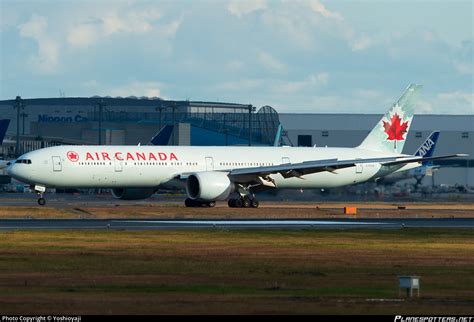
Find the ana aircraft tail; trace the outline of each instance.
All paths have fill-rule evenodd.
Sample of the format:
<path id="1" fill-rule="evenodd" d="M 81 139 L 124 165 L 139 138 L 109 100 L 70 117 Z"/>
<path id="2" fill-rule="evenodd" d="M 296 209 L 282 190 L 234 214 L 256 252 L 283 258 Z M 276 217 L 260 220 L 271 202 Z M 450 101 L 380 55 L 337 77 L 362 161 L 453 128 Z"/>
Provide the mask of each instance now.
<path id="1" fill-rule="evenodd" d="M 430 157 L 433 155 L 437 142 L 439 135 L 440 131 L 433 131 L 429 136 L 420 146 L 415 152 L 414 155 L 417 156 L 426 157 Z"/>
<path id="2" fill-rule="evenodd" d="M 358 147 L 362 149 L 401 154 L 404 146 L 407 135 L 411 125 L 414 113 L 415 102 L 422 87 L 421 85 L 411 84 L 407 88 L 403 94 L 399 99 L 382 118 Z"/>
<path id="3" fill-rule="evenodd" d="M 433 131 L 428 137 L 420 146 L 420 147 L 415 151 L 414 156 L 428 157 L 432 157 L 433 154 L 436 147 L 437 142 L 439 135 L 440 131 Z M 432 165 L 432 161 L 426 161 L 422 164 L 428 166 Z"/>

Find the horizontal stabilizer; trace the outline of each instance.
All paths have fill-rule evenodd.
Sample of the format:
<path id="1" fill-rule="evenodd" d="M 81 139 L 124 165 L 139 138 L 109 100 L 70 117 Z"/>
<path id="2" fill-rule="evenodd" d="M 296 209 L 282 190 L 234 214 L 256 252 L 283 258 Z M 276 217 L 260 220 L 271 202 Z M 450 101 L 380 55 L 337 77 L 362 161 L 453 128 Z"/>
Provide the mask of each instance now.
<path id="1" fill-rule="evenodd" d="M 390 161 L 382 163 L 383 166 L 390 166 L 404 164 L 416 162 L 424 162 L 433 160 L 444 159 L 459 157 L 466 157 L 470 155 L 466 154 L 453 154 L 451 155 L 445 155 L 433 157 L 429 157 L 423 158 L 425 157 L 406 158 L 402 160 Z"/>

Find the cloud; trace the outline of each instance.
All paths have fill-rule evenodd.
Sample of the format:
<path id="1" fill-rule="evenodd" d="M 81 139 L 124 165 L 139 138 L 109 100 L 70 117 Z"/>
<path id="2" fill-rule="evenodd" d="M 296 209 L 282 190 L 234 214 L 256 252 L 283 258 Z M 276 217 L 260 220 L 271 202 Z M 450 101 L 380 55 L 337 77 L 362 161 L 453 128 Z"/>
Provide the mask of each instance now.
<path id="1" fill-rule="evenodd" d="M 351 45 L 352 52 L 353 51 L 360 51 L 364 50 L 368 48 L 372 45 L 372 39 L 365 34 L 363 34 L 349 45 Z"/>
<path id="2" fill-rule="evenodd" d="M 471 92 L 455 91 L 453 92 L 446 92 L 437 94 L 435 102 L 434 102 L 436 107 L 435 110 L 436 112 L 446 114 L 456 112 L 454 113 L 459 113 L 474 114 L 474 93 Z"/>
<path id="3" fill-rule="evenodd" d="M 161 12 L 153 8 L 148 9 L 150 10 L 135 11 L 131 11 L 121 15 L 117 13 L 111 13 L 105 16 L 102 21 L 102 26 L 104 35 L 110 35 L 116 33 L 124 32 L 131 33 L 143 33 L 151 31 L 153 28 L 153 23 L 161 18 L 162 16 Z"/>
<path id="4" fill-rule="evenodd" d="M 262 79 L 244 79 L 242 80 L 226 82 L 216 85 L 213 87 L 217 90 L 238 91 L 243 91 L 254 90 L 263 86 L 264 82 Z"/>
<path id="5" fill-rule="evenodd" d="M 322 4 L 317 0 L 309 0 L 307 2 L 310 8 L 315 12 L 327 18 L 333 19 L 341 21 L 343 20 L 343 18 L 339 13 L 330 11 Z"/>
<path id="6" fill-rule="evenodd" d="M 305 79 L 301 81 L 285 82 L 280 82 L 274 86 L 274 91 L 278 93 L 282 93 L 291 94 L 299 91 L 306 90 L 313 90 L 320 86 L 327 84 L 329 79 L 329 74 L 324 72 L 318 74 L 309 76 Z"/>
<path id="7" fill-rule="evenodd" d="M 267 52 L 263 51 L 259 51 L 258 55 L 258 59 L 259 61 L 268 71 L 275 72 L 279 73 L 284 72 L 287 70 L 287 66 L 279 60 Z"/>
<path id="8" fill-rule="evenodd" d="M 473 60 L 474 54 L 474 41 L 472 40 L 462 42 L 461 49 L 457 51 L 456 56 L 453 60 L 453 64 L 454 68 L 458 73 L 466 75 L 474 75 L 474 58 Z"/>
<path id="9" fill-rule="evenodd" d="M 182 17 L 170 22 L 170 23 L 158 25 L 156 22 L 162 18 L 162 13 L 158 10 L 154 8 L 150 8 L 146 10 L 128 10 L 122 13 L 118 12 L 109 12 L 104 15 L 93 15 L 86 18 L 84 16 L 81 22 L 73 24 L 70 28 L 67 35 L 67 40 L 72 47 L 87 47 L 96 43 L 100 40 L 114 35 L 127 34 L 143 34 L 155 32 L 162 37 L 167 38 L 173 38 L 180 26 L 182 21 Z"/>
<path id="10" fill-rule="evenodd" d="M 375 99 L 381 96 L 381 94 L 379 91 L 372 89 L 358 89 L 354 91 L 354 95 L 357 97 L 364 99 Z"/>
<path id="11" fill-rule="evenodd" d="M 129 96 L 134 96 L 139 97 L 143 96 L 152 97 L 158 97 L 163 98 L 161 95 L 161 88 L 166 87 L 166 85 L 160 82 L 146 81 L 132 81 L 130 83 L 107 90 L 106 91 L 105 95 L 126 97 Z"/>
<path id="12" fill-rule="evenodd" d="M 418 114 L 430 114 L 434 113 L 434 111 L 433 104 L 425 100 L 418 99 L 418 100 L 416 103 L 416 111 L 414 111 Z"/>
<path id="13" fill-rule="evenodd" d="M 37 42 L 38 48 L 37 54 L 30 57 L 30 65 L 35 69 L 41 72 L 50 73 L 55 71 L 58 65 L 59 47 L 58 43 L 51 38 L 47 30 L 48 23 L 45 17 L 33 14 L 28 22 L 19 25 L 18 28 L 20 36 L 33 39 Z"/>
<path id="14" fill-rule="evenodd" d="M 76 26 L 70 30 L 67 36 L 67 40 L 69 44 L 75 47 L 87 47 L 97 42 L 100 37 L 100 33 L 99 29 L 96 25 L 88 24 L 83 24 Z"/>
<path id="15" fill-rule="evenodd" d="M 233 15 L 237 16 L 239 18 L 250 13 L 259 10 L 267 9 L 266 0 L 232 0 L 228 3 L 227 8 L 227 10 Z"/>
<path id="16" fill-rule="evenodd" d="M 232 71 L 236 71 L 241 70 L 244 66 L 244 62 L 240 60 L 230 60 L 226 65 L 227 69 L 231 70 Z"/>

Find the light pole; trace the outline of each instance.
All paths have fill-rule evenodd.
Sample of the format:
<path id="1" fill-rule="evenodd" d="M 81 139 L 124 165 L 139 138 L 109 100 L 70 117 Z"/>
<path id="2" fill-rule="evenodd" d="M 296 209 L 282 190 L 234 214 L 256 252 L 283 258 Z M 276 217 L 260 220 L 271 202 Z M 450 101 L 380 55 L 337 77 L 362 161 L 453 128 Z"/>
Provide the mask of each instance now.
<path id="1" fill-rule="evenodd" d="M 29 115 L 24 112 L 21 113 L 22 121 L 22 135 L 25 135 L 25 118 L 28 117 L 28 116 Z"/>
<path id="2" fill-rule="evenodd" d="M 102 145 L 102 121 L 103 107 L 105 106 L 105 102 L 104 104 L 103 99 L 101 99 L 98 104 L 99 110 L 99 127 L 98 144 L 101 145 Z"/>
<path id="3" fill-rule="evenodd" d="M 17 110 L 17 117 L 16 136 L 16 142 L 15 153 L 15 157 L 19 157 L 20 155 L 20 111 L 24 109 L 24 105 L 22 101 L 21 96 L 16 96 L 14 108 L 18 109 Z"/>
<path id="4" fill-rule="evenodd" d="M 252 104 L 248 105 L 248 122 L 249 130 L 248 145 L 251 146 L 252 144 L 252 112 L 255 111 L 255 108 Z"/>

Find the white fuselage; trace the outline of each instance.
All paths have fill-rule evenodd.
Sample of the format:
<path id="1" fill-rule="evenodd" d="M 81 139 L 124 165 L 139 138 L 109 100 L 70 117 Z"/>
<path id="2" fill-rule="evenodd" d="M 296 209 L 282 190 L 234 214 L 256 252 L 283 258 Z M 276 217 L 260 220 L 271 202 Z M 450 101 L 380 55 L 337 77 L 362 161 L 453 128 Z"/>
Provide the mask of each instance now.
<path id="1" fill-rule="evenodd" d="M 12 164 L 8 169 L 9 175 L 28 184 L 62 188 L 72 187 L 77 188 L 111 188 L 156 187 L 173 183 L 179 176 L 204 171 L 219 171 L 228 172 L 233 169 L 259 167 L 318 160 L 332 159 L 347 160 L 360 158 L 387 157 L 397 155 L 353 148 L 251 147 L 221 147 L 157 146 L 58 146 L 38 150 L 24 154 L 17 160 L 30 160 Z M 362 182 L 400 169 L 400 167 L 385 169 L 378 163 L 366 163 L 332 172 L 327 171 L 286 179 L 278 174 L 272 176 L 277 188 L 324 188 L 337 187 Z M 419 165 L 404 165 L 403 170 Z"/>

